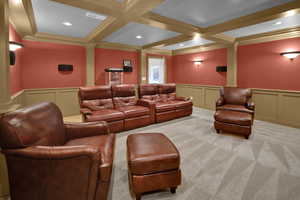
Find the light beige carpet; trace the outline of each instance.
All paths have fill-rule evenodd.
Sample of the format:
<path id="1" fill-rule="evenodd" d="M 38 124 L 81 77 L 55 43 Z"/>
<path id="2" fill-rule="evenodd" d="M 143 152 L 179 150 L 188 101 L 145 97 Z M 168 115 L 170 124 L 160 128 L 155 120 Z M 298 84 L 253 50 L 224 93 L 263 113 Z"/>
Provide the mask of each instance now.
<path id="1" fill-rule="evenodd" d="M 168 191 L 156 192 L 142 196 L 142 200 L 257 200 L 300 200 L 300 129 L 292 128 L 275 124 L 259 121 L 255 121 L 253 132 L 249 140 L 231 135 L 217 135 L 213 127 L 213 111 L 195 108 L 192 116 L 187 117 L 126 132 L 119 133 L 117 137 L 114 174 L 112 180 L 110 199 L 117 200 L 130 200 L 133 198 L 130 194 L 128 188 L 126 153 L 126 139 L 128 135 L 141 132 L 161 132 L 168 136 L 175 144 L 178 148 L 181 154 L 181 166 L 183 178 L 182 184 L 178 189 L 176 194 L 172 194 Z"/>

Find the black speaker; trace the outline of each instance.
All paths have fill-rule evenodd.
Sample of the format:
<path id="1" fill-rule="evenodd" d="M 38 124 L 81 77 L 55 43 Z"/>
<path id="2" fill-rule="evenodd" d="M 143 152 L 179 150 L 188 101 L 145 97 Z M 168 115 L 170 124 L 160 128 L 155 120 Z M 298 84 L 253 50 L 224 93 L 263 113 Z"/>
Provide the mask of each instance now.
<path id="1" fill-rule="evenodd" d="M 227 66 L 217 66 L 216 69 L 217 72 L 227 72 Z"/>
<path id="2" fill-rule="evenodd" d="M 58 67 L 58 71 L 73 71 L 73 65 L 61 64 L 59 64 Z"/>
<path id="3" fill-rule="evenodd" d="M 124 72 L 132 72 L 133 71 L 133 67 L 131 66 L 124 66 L 123 69 Z"/>
<path id="4" fill-rule="evenodd" d="M 11 51 L 10 52 L 10 65 L 15 65 L 16 59 L 15 52 Z"/>

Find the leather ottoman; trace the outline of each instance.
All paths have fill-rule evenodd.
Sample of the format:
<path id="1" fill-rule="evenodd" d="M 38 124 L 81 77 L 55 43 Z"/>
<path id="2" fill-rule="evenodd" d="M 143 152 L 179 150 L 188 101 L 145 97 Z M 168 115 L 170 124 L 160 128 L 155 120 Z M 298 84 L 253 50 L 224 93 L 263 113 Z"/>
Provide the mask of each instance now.
<path id="1" fill-rule="evenodd" d="M 127 148 L 128 170 L 129 183 L 131 191 L 135 194 L 137 200 L 140 200 L 142 193 L 159 190 L 163 189 L 170 188 L 172 193 L 175 193 L 177 186 L 181 184 L 180 156 L 178 151 L 174 144 L 164 135 L 160 133 L 141 133 L 137 134 L 133 134 L 128 136 L 127 141 Z"/>
<path id="2" fill-rule="evenodd" d="M 227 110 L 217 110 L 214 116 L 215 120 L 214 125 L 217 132 L 218 134 L 221 130 L 230 133 L 234 133 L 243 135 L 247 139 L 248 139 L 251 133 L 252 121 L 253 123 L 252 115 L 246 112 L 242 112 Z"/>

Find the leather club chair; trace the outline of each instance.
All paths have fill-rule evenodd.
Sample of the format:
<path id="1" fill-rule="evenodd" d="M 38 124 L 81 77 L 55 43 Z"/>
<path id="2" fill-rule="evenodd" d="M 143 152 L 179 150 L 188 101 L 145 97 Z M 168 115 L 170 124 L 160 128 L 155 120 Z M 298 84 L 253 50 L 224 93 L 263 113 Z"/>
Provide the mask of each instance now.
<path id="1" fill-rule="evenodd" d="M 115 109 L 114 106 L 112 96 L 111 86 L 94 86 L 92 87 L 81 87 L 78 93 L 80 105 L 81 109 L 80 110 L 83 116 L 83 121 L 87 122 L 100 121 L 106 121 L 109 126 L 111 131 L 115 133 L 124 130 L 124 123 L 125 115 L 121 112 Z"/>
<path id="2" fill-rule="evenodd" d="M 225 87 L 220 89 L 220 97 L 216 103 L 216 112 L 214 116 L 215 120 L 214 125 L 218 134 L 220 130 L 231 133 L 241 134 L 245 136 L 247 140 L 251 134 L 251 128 L 253 123 L 255 106 L 251 99 L 252 95 L 251 89 L 231 87 Z"/>
<path id="3" fill-rule="evenodd" d="M 142 99 L 146 101 L 155 103 L 155 114 L 156 122 L 162 122 L 192 114 L 192 110 L 193 104 L 188 98 L 176 96 L 176 84 L 139 84 L 139 95 L 140 99 Z"/>
<path id="4" fill-rule="evenodd" d="M 112 86 L 113 100 L 115 108 L 116 109 L 121 112 L 125 115 L 124 124 L 124 130 L 128 130 L 149 125 L 149 124 L 153 123 L 154 113 L 154 105 L 146 101 L 141 100 L 136 97 L 135 92 L 135 85 L 133 84 L 124 84 L 120 85 L 116 85 Z"/>
<path id="5" fill-rule="evenodd" d="M 69 199 L 76 200 L 106 200 L 109 189 L 113 163 L 115 139 L 115 134 L 109 134 L 106 122 L 74 123 L 64 123 L 61 112 L 55 104 L 51 103 L 42 103 L 3 115 L 0 120 L 0 145 L 6 157 L 9 177 L 11 198 L 13 200 L 65 200 Z"/>

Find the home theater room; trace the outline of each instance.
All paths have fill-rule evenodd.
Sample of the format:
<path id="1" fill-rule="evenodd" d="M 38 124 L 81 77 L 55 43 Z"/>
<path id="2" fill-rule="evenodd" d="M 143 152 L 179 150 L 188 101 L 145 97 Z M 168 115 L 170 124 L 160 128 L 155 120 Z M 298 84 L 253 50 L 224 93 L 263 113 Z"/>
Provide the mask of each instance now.
<path id="1" fill-rule="evenodd" d="M 0 0 L 0 200 L 300 200 L 300 0 L 87 0 Z"/>

